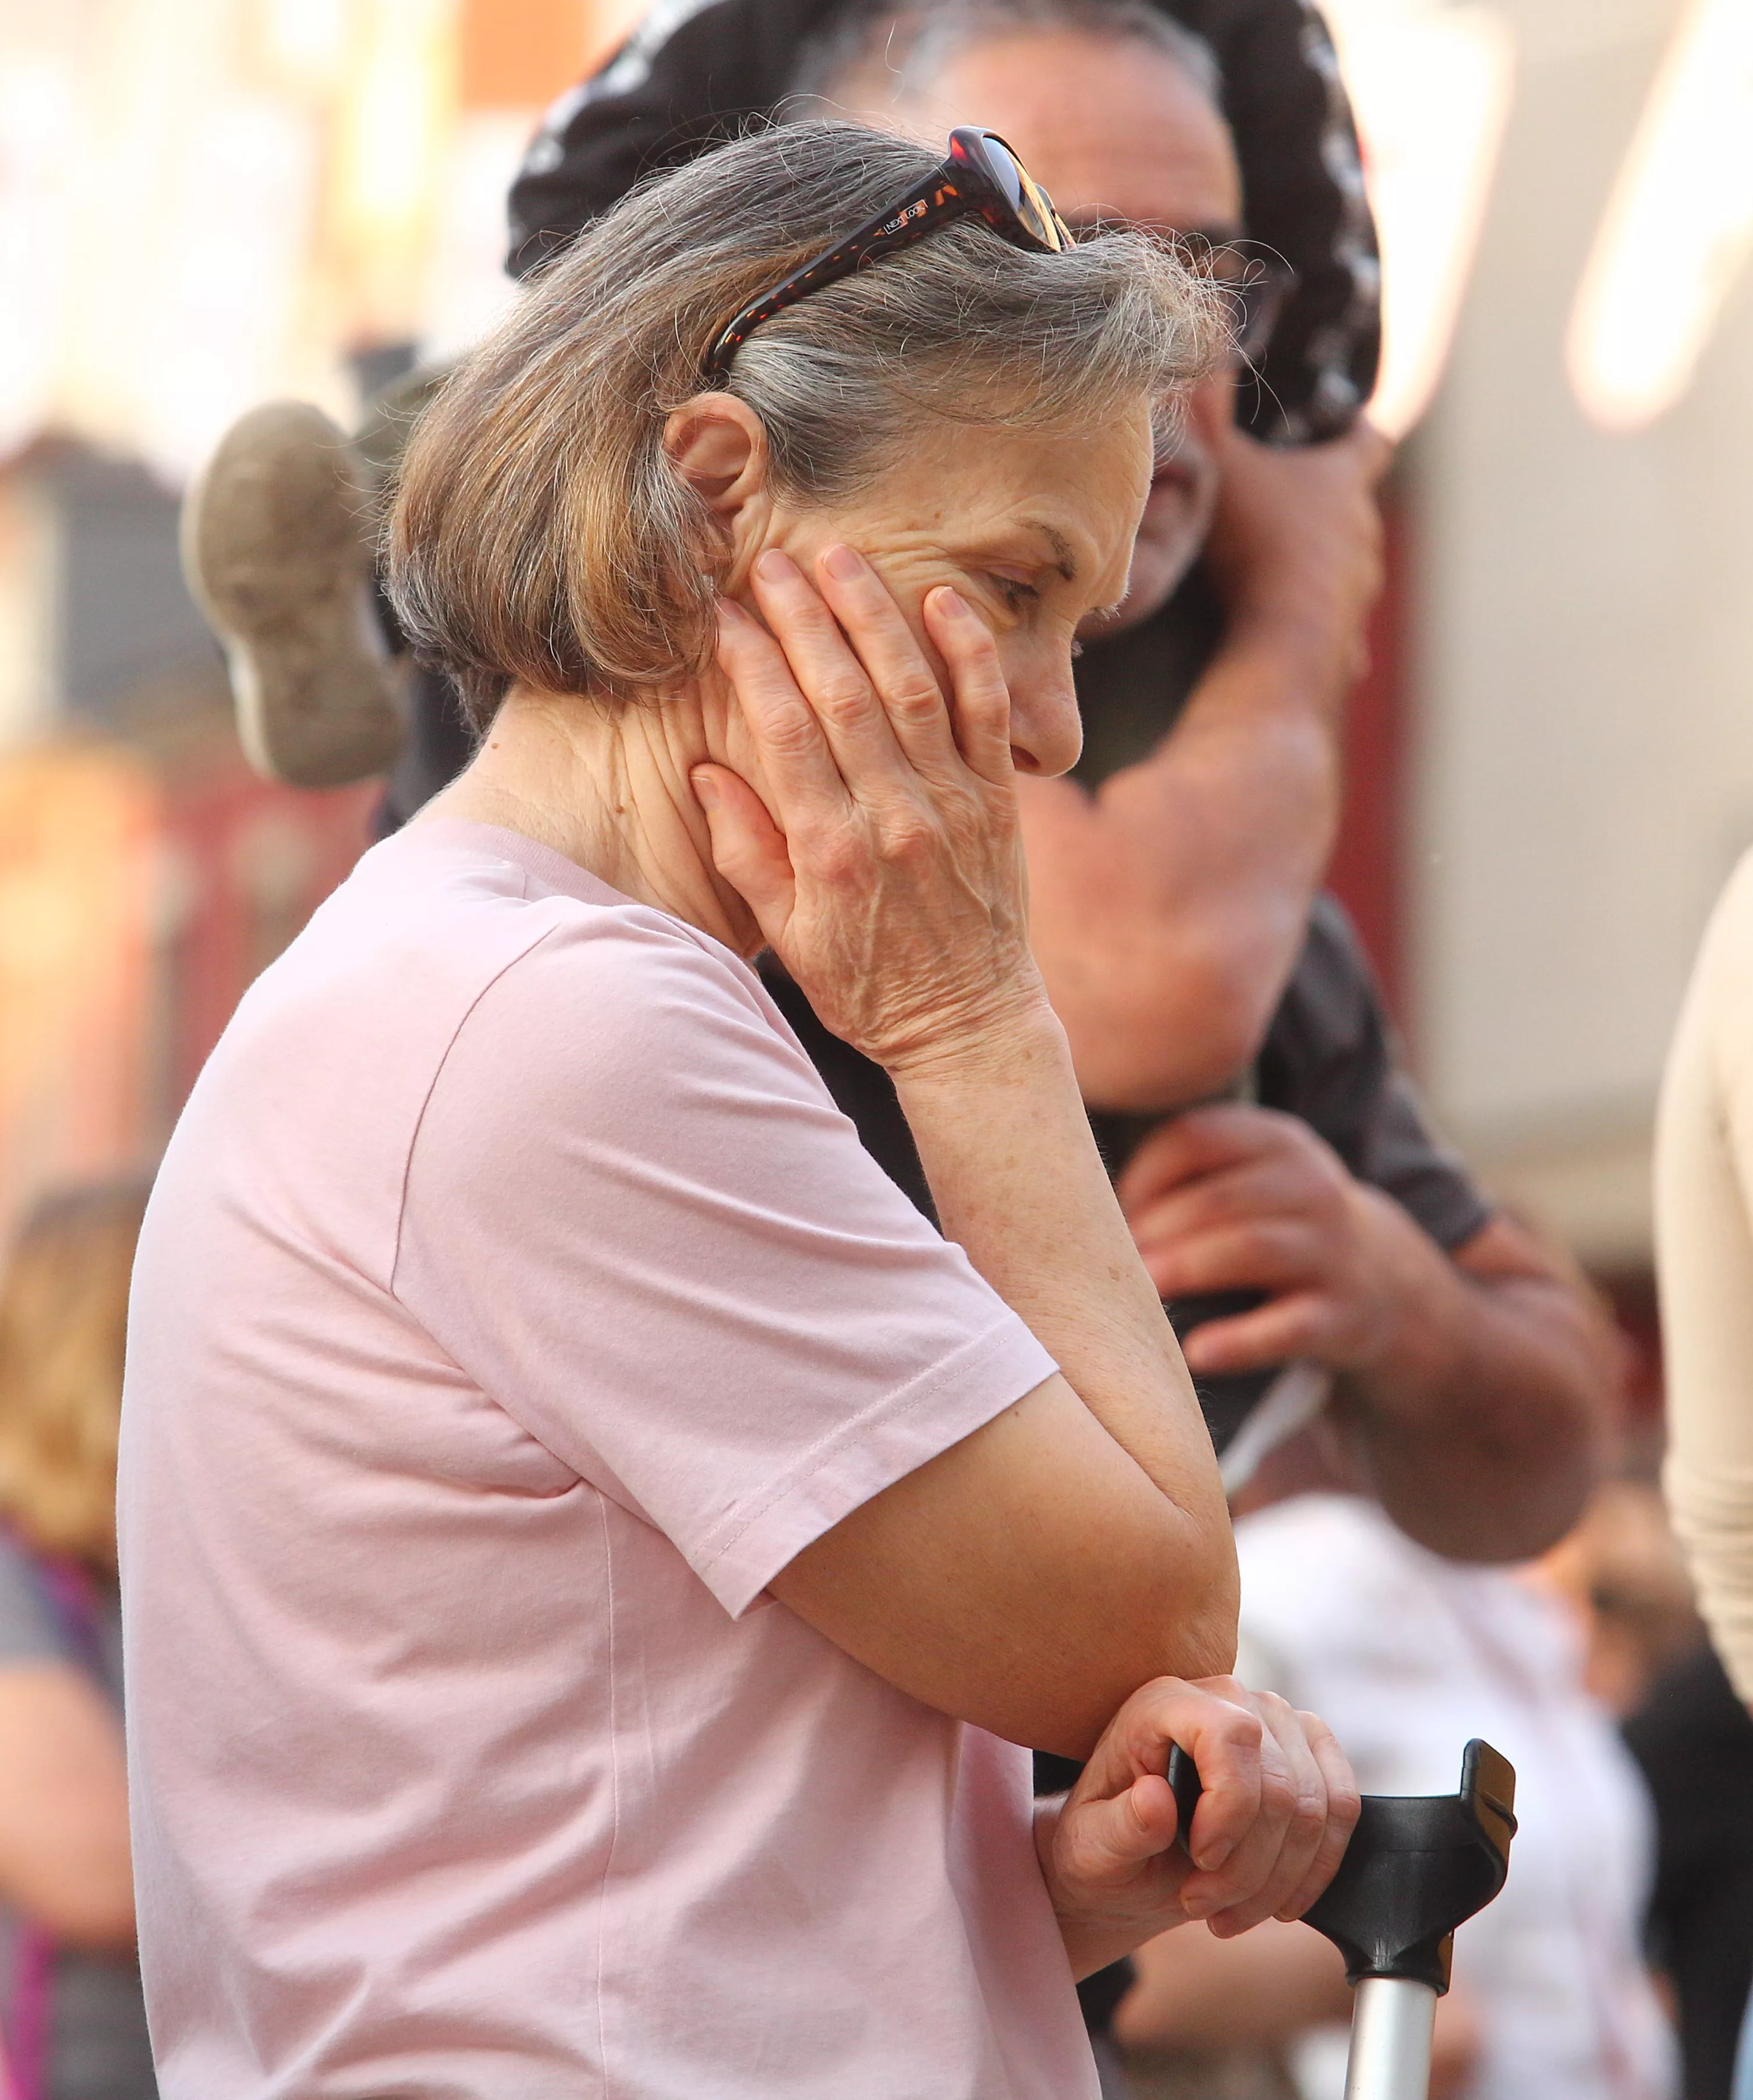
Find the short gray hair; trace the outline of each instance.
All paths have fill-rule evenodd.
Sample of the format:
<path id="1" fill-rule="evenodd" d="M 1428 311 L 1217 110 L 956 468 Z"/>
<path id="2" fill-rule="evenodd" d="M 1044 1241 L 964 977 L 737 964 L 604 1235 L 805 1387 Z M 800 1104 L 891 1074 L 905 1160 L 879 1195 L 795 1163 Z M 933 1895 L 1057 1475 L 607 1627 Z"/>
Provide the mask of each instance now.
<path id="1" fill-rule="evenodd" d="M 1211 44 L 1146 0 L 850 0 L 801 47 L 789 86 L 801 115 L 828 101 L 854 76 L 881 68 L 889 98 L 899 105 L 930 92 L 947 60 L 961 51 L 1001 38 L 1032 33 L 1071 31 L 1099 39 L 1140 42 L 1175 64 L 1212 106 L 1221 113 L 1222 71 Z"/>
<path id="2" fill-rule="evenodd" d="M 387 585 L 398 617 L 418 654 L 455 677 L 479 724 L 514 679 L 547 690 L 633 699 L 705 666 L 713 646 L 714 599 L 726 554 L 720 527 L 664 449 L 665 417 L 702 390 L 704 354 L 735 312 L 931 172 L 938 157 L 909 140 L 844 122 L 812 122 L 757 131 L 636 190 L 531 280 L 508 318 L 451 376 L 412 433 L 386 532 Z M 762 421 L 777 492 L 799 500 L 840 500 L 865 488 L 929 423 L 1093 430 L 1137 402 L 1168 414 L 1224 353 L 1220 296 L 1145 236 L 1104 233 L 1058 255 L 1023 251 L 969 218 L 821 291 L 762 325 L 738 352 L 726 384 Z"/>

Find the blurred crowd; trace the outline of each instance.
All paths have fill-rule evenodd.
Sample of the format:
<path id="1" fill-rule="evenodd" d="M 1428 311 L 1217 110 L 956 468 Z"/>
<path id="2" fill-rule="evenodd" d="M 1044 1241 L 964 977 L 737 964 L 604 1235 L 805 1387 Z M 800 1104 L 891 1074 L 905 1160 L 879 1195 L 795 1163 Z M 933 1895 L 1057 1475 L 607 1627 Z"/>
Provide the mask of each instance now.
<path id="1" fill-rule="evenodd" d="M 532 148 L 511 198 L 513 271 L 534 272 L 641 179 L 771 116 L 840 115 L 936 140 L 970 111 L 1010 141 L 1075 227 L 1124 222 L 1170 240 L 1229 293 L 1239 359 L 1199 391 L 1157 464 L 1126 602 L 1085 629 L 1076 675 L 1085 750 L 1069 780 L 1022 782 L 1037 951 L 1128 1226 L 1181 1336 L 1223 1465 L 1241 1555 L 1243 1676 L 1329 1721 L 1368 1793 L 1452 1791 L 1462 1743 L 1484 1736 L 1517 1767 L 1521 1827 L 1504 1895 L 1463 1931 L 1437 2032 L 1440 2100 L 1727 2100 L 1753 1969 L 1753 1726 L 1706 1638 L 1608 1310 L 1560 1248 L 1483 1192 L 1424 1111 L 1362 941 L 1322 880 L 1340 816 L 1341 732 L 1381 563 L 1376 492 L 1388 450 L 1365 420 L 1379 352 L 1379 280 L 1362 174 L 1332 52 L 1303 0 L 722 0 L 654 11 L 589 83 L 561 102 Z M 57 1189 L 17 1225 L 0 1286 L 0 2093 L 8 2100 L 143 2100 L 155 2089 L 133 1939 L 113 1511 L 129 1271 L 148 1190 L 132 1182 Z M 191 511 L 191 583 L 227 649 L 245 746 L 260 769 L 302 790 L 370 782 L 378 832 L 390 833 L 467 763 L 473 741 L 453 685 L 408 654 L 373 574 L 373 508 L 438 375 L 418 370 L 373 398 L 351 439 L 310 411 L 270 411 L 227 439 Z M 1108 2093 L 1152 2100 L 1340 2100 L 1349 1996 L 1336 1952 L 1303 1925 L 1270 1922 L 1231 1941 L 1184 1926 L 1084 1985 L 1084 2012 Z M 868 1149 L 929 1215 L 931 1199 L 891 1093 L 770 963 L 763 977 Z M 1043 1756 L 1044 1793 L 1071 1776 Z"/>

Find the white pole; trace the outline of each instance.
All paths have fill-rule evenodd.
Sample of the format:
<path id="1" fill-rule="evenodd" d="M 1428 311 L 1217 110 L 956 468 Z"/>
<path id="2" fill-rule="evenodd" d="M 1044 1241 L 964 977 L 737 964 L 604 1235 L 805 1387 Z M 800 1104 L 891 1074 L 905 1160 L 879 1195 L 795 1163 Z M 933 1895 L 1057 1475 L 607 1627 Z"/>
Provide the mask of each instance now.
<path id="1" fill-rule="evenodd" d="M 1433 2019 L 1437 1993 L 1427 1984 L 1399 1977 L 1364 1977 L 1356 1986 L 1353 2027 L 1345 2100 L 1428 2100 Z"/>

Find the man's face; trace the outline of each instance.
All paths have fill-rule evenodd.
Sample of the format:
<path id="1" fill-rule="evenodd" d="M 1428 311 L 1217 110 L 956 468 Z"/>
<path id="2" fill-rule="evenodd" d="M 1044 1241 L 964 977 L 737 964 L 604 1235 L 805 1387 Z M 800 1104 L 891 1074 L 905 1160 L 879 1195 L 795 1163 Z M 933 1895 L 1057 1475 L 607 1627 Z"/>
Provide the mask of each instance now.
<path id="1" fill-rule="evenodd" d="M 953 54 L 927 93 L 895 104 L 886 75 L 861 73 L 841 83 L 831 99 L 837 108 L 870 123 L 902 127 L 927 143 L 939 144 L 952 126 L 977 124 L 996 131 L 1009 142 L 1074 227 L 1114 220 L 1162 234 L 1196 230 L 1228 238 L 1241 234 L 1241 178 L 1225 123 L 1177 64 L 1134 38 L 1109 39 L 1067 29 L 1009 33 Z M 1210 382 L 1190 405 L 1184 437 L 1172 457 L 1159 462 L 1137 537 L 1128 595 L 1120 611 L 1084 631 L 1110 631 L 1146 618 L 1164 602 L 1195 558 L 1209 527 L 1217 488 L 1217 440 L 1230 413 L 1230 382 L 1226 377 Z"/>

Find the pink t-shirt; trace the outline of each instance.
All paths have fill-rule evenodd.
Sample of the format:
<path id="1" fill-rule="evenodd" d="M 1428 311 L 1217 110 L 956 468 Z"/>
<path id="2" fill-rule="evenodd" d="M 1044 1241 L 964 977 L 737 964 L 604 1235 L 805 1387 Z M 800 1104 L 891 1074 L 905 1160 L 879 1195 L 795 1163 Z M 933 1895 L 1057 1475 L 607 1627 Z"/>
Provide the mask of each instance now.
<path id="1" fill-rule="evenodd" d="M 775 1573 L 847 1512 L 1031 1391 L 1053 1368 L 1027 1328 L 873 1165 L 749 968 L 718 944 L 515 834 L 446 820 L 419 825 L 374 850 L 242 1002 L 171 1140 L 141 1242 L 130 1328 L 121 1495 L 131 1768 L 143 1961 L 165 2100 L 1084 2100 L 1096 2088 L 1071 1981 L 1031 1846 L 1027 1754 L 904 1696 L 762 1594 Z"/>

